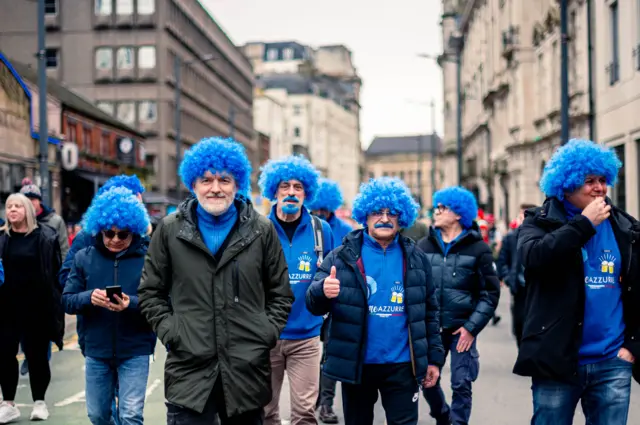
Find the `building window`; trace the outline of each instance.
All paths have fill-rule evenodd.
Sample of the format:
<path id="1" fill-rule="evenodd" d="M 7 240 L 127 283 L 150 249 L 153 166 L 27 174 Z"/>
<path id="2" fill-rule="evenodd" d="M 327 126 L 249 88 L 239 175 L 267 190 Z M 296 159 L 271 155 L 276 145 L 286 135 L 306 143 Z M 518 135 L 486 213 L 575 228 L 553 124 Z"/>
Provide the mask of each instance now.
<path id="1" fill-rule="evenodd" d="M 44 4 L 45 14 L 46 15 L 57 15 L 58 13 L 58 0 L 45 0 Z"/>
<path id="2" fill-rule="evenodd" d="M 151 15 L 156 12 L 155 11 L 155 0 L 138 0 L 137 3 L 137 13 L 140 15 Z"/>
<path id="3" fill-rule="evenodd" d="M 273 48 L 269 48 L 267 52 L 267 60 L 270 61 L 274 61 L 278 59 L 278 49 Z"/>
<path id="4" fill-rule="evenodd" d="M 283 59 L 286 60 L 292 60 L 294 57 L 294 51 L 292 48 L 288 47 L 283 50 Z"/>
<path id="5" fill-rule="evenodd" d="M 100 155 L 103 157 L 109 157 L 110 137 L 109 133 L 103 132 L 101 136 L 100 143 Z"/>
<path id="6" fill-rule="evenodd" d="M 58 56 L 59 50 L 54 48 L 47 48 L 45 52 L 46 67 L 49 68 L 57 68 L 59 60 Z"/>
<path id="7" fill-rule="evenodd" d="M 607 66 L 609 67 L 610 81 L 611 86 L 619 80 L 619 23 L 618 4 L 616 0 L 609 5 L 611 39 L 611 63 Z"/>
<path id="8" fill-rule="evenodd" d="M 154 46 L 143 46 L 138 49 L 138 68 L 143 69 L 152 69 L 156 67 L 156 50 Z"/>
<path id="9" fill-rule="evenodd" d="M 112 14 L 112 4 L 113 0 L 95 0 L 95 15 L 100 16 L 108 16 Z"/>
<path id="10" fill-rule="evenodd" d="M 91 149 L 92 134 L 92 130 L 89 128 L 85 127 L 84 129 L 83 127 L 83 151 L 88 153 Z"/>
<path id="11" fill-rule="evenodd" d="M 117 119 L 124 123 L 129 125 L 134 124 L 135 120 L 135 109 L 134 102 L 120 102 L 117 107 L 117 116 L 116 114 Z"/>
<path id="12" fill-rule="evenodd" d="M 139 105 L 139 119 L 140 123 L 149 124 L 155 123 L 158 117 L 157 104 L 155 101 L 142 101 Z"/>
<path id="13" fill-rule="evenodd" d="M 124 70 L 129 69 L 133 69 L 134 65 L 133 56 L 133 49 L 130 47 L 122 47 L 117 50 L 117 65 L 118 69 Z"/>
<path id="14" fill-rule="evenodd" d="M 618 178 L 616 184 L 613 188 L 612 199 L 614 205 L 623 210 L 626 210 L 626 197 L 625 158 L 625 144 L 621 144 L 623 145 L 616 146 L 614 150 L 619 159 L 622 163 L 622 166 L 619 171 Z"/>
<path id="15" fill-rule="evenodd" d="M 301 109 L 302 109 L 300 105 L 294 105 L 293 108 L 293 115 L 297 115 L 296 116 L 301 114 Z"/>
<path id="16" fill-rule="evenodd" d="M 300 134 L 301 132 L 299 127 L 294 127 L 294 137 L 300 137 Z"/>
<path id="17" fill-rule="evenodd" d="M 134 10 L 133 0 L 116 0 L 116 11 L 118 15 L 132 15 Z"/>
<path id="18" fill-rule="evenodd" d="M 67 121 L 68 132 L 68 139 L 70 142 L 77 143 L 77 128 L 76 123 L 71 121 Z"/>
<path id="19" fill-rule="evenodd" d="M 97 70 L 104 71 L 110 71 L 113 66 L 113 52 L 112 48 L 108 47 L 103 47 L 96 49 L 95 64 Z"/>
<path id="20" fill-rule="evenodd" d="M 100 101 L 96 103 L 96 106 L 105 112 L 111 115 L 115 115 L 114 114 L 115 105 L 111 102 L 107 101 Z"/>
<path id="21" fill-rule="evenodd" d="M 375 178 L 375 174 L 373 172 L 369 172 L 368 174 L 368 178 L 370 179 L 374 179 Z"/>

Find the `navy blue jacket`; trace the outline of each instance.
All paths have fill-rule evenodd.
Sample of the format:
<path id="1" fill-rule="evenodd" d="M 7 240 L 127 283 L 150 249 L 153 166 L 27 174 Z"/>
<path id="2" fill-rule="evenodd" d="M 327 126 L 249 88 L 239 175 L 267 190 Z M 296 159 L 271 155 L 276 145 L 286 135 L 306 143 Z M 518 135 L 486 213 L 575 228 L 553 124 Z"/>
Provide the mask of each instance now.
<path id="1" fill-rule="evenodd" d="M 155 347 L 156 337 L 149 325 L 140 313 L 137 293 L 148 245 L 148 238 L 136 237 L 128 249 L 117 255 L 110 252 L 104 247 L 101 238 L 96 238 L 94 244 L 79 251 L 75 256 L 72 269 L 66 282 L 62 298 L 66 314 L 82 315 L 82 332 L 84 339 L 84 352 L 86 356 L 104 359 L 111 358 L 126 359 L 134 356 L 151 355 Z M 121 285 L 123 293 L 130 297 L 130 306 L 122 312 L 112 312 L 104 308 L 93 306 L 91 302 L 91 295 L 94 289 L 102 289 L 114 285 Z"/>
<path id="2" fill-rule="evenodd" d="M 368 315 L 367 289 L 361 255 L 364 229 L 357 229 L 345 236 L 343 244 L 332 251 L 319 268 L 306 295 L 307 308 L 315 315 L 331 314 L 331 318 L 323 372 L 326 376 L 339 381 L 354 384 L 361 383 L 366 343 Z M 411 239 L 400 235 L 399 240 L 404 256 L 404 269 L 405 307 L 409 329 L 412 366 L 417 383 L 421 383 L 426 376 L 428 365 L 442 366 L 444 362 L 444 350 L 440 334 L 438 305 L 431 276 L 431 267 L 426 256 Z M 323 291 L 324 280 L 328 277 L 332 266 L 336 266 L 337 278 L 340 282 L 340 292 L 338 297 L 332 300 L 326 298 Z M 391 335 L 389 343 L 394 343 Z"/>

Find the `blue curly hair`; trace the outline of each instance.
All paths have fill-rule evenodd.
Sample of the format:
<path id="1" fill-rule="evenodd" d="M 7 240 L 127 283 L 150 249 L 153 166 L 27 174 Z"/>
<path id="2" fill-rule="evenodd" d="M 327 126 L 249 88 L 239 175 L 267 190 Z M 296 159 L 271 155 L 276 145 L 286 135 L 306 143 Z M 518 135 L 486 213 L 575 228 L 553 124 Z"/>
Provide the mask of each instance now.
<path id="1" fill-rule="evenodd" d="M 353 201 L 352 216 L 359 224 L 365 226 L 368 215 L 374 212 L 388 208 L 390 212 L 398 215 L 398 222 L 401 228 L 406 228 L 411 227 L 414 223 L 418 216 L 419 206 L 415 201 L 406 185 L 401 179 L 393 177 L 381 177 L 374 179 L 370 179 L 369 182 L 361 184 L 359 193 Z"/>
<path id="2" fill-rule="evenodd" d="M 251 190 L 251 179 L 252 168 L 243 145 L 231 138 L 212 137 L 201 140 L 186 151 L 179 168 L 179 174 L 184 185 L 193 192 L 193 183 L 208 171 L 213 172 L 226 172 L 234 177 L 238 194 L 248 198 Z"/>
<path id="3" fill-rule="evenodd" d="M 258 183 L 262 191 L 262 196 L 273 201 L 275 201 L 278 187 L 281 182 L 295 179 L 301 182 L 304 188 L 306 202 L 312 202 L 315 198 L 318 188 L 318 180 L 320 175 L 317 169 L 304 156 L 293 155 L 282 158 L 269 160 L 261 169 L 261 173 Z"/>
<path id="4" fill-rule="evenodd" d="M 138 199 L 131 190 L 124 187 L 113 187 L 112 189 L 105 191 L 94 198 L 90 206 L 84 216 L 82 222 L 82 228 L 94 236 L 100 232 L 115 227 L 122 230 L 128 230 L 134 233 L 142 235 L 146 234 L 150 221 L 148 214 L 144 206 Z"/>
<path id="5" fill-rule="evenodd" d="M 565 194 L 572 192 L 583 185 L 587 176 L 594 175 L 605 177 L 607 184 L 613 186 L 617 180 L 618 172 L 622 165 L 615 152 L 611 149 L 588 140 L 572 139 L 566 144 L 557 149 L 550 160 L 545 166 L 539 185 L 546 197 L 553 197 L 562 200 Z"/>
<path id="6" fill-rule="evenodd" d="M 466 229 L 471 227 L 478 213 L 478 207 L 476 199 L 472 192 L 460 186 L 452 186 L 437 191 L 433 196 L 433 205 L 435 206 L 442 205 L 447 207 L 457 215 L 460 216 L 460 224 Z"/>
<path id="7" fill-rule="evenodd" d="M 331 212 L 336 211 L 343 203 L 343 197 L 338 183 L 332 180 L 325 178 L 319 178 L 318 183 L 318 190 L 315 199 L 305 203 L 310 210 L 325 210 Z"/>
<path id="8" fill-rule="evenodd" d="M 145 192 L 145 189 L 138 177 L 135 175 L 127 175 L 123 174 L 111 178 L 107 180 L 103 186 L 99 189 L 98 194 L 99 195 L 115 187 L 122 187 L 126 188 L 135 194 L 141 194 Z"/>

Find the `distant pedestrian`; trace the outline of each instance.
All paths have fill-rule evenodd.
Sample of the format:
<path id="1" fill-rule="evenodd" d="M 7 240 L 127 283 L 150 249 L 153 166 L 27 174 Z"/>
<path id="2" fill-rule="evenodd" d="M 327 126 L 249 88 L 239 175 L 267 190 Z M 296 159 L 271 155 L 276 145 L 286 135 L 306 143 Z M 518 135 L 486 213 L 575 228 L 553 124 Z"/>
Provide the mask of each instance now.
<path id="1" fill-rule="evenodd" d="M 140 313 L 137 293 L 148 245 L 147 231 L 149 219 L 145 208 L 127 188 L 117 187 L 96 196 L 84 218 L 84 231 L 96 238 L 93 244 L 77 252 L 63 295 L 63 303 L 67 314 L 83 316 L 84 352 L 86 359 L 86 405 L 89 419 L 93 425 L 108 425 L 112 423 L 112 403 L 118 386 L 118 399 L 117 418 L 121 425 L 143 425 L 143 414 L 149 367 L 149 357 L 154 351 L 156 336 Z M 120 291 L 110 297 L 109 288 Z"/>
<path id="2" fill-rule="evenodd" d="M 139 290 L 140 309 L 168 350 L 165 372 L 165 395 L 167 402 L 167 424 L 214 425 L 218 415 L 223 425 L 261 425 L 263 421 L 263 408 L 271 399 L 271 370 L 269 355 L 287 321 L 293 300 L 285 258 L 275 228 L 271 222 L 256 211 L 247 196 L 251 189 L 251 166 L 242 145 L 231 139 L 209 138 L 202 140 L 186 151 L 180 169 L 182 182 L 194 195 L 181 203 L 177 212 L 164 217 L 158 225 L 151 240 Z"/>
<path id="3" fill-rule="evenodd" d="M 29 362 L 29 379 L 34 406 L 30 416 L 31 420 L 45 420 L 49 418 L 45 397 L 51 378 L 51 372 L 47 355 L 50 342 L 54 342 L 59 349 L 63 349 L 64 315 L 61 303 L 61 291 L 56 278 L 61 263 L 60 248 L 55 231 L 46 225 L 38 224 L 34 207 L 28 198 L 21 194 L 12 194 L 7 198 L 6 205 L 7 221 L 2 229 L 3 233 L 0 237 L 0 250 L 5 273 L 5 282 L 0 288 L 0 385 L 4 399 L 0 404 L 0 425 L 20 418 L 20 411 L 14 402 L 18 383 L 19 373 L 17 356 L 20 342 L 22 341 L 25 357 Z"/>

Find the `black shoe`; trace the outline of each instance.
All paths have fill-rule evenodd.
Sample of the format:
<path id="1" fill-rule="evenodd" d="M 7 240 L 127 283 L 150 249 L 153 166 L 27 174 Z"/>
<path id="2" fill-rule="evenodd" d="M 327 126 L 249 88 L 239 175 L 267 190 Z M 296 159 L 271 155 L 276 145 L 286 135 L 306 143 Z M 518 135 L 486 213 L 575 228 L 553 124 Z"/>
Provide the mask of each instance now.
<path id="1" fill-rule="evenodd" d="M 493 319 L 493 326 L 499 325 L 498 324 L 501 320 L 501 316 L 494 316 Z"/>
<path id="2" fill-rule="evenodd" d="M 339 420 L 332 407 L 324 405 L 320 407 L 319 418 L 321 422 L 328 424 L 335 424 L 339 423 Z"/>

